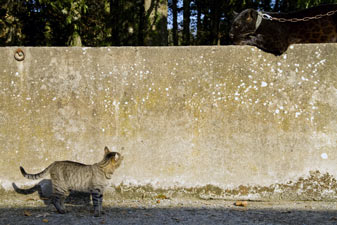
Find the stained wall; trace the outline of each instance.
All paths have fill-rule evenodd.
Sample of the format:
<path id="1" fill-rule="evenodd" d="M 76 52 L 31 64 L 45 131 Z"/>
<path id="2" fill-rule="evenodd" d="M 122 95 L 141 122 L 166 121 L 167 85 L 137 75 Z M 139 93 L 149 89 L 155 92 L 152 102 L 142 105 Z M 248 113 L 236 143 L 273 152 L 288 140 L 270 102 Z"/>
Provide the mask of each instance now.
<path id="1" fill-rule="evenodd" d="M 104 146 L 122 153 L 125 159 L 121 167 L 116 172 L 108 192 L 132 196 L 149 195 L 159 192 L 174 196 L 186 194 L 201 197 L 264 199 L 280 198 L 287 199 L 336 199 L 337 194 L 337 85 L 336 44 L 294 45 L 282 56 L 275 56 L 261 51 L 254 47 L 223 46 L 209 47 L 122 47 L 90 48 L 40 48 L 22 47 L 26 58 L 19 62 L 13 57 L 17 47 L 0 48 L 0 186 L 4 190 L 12 191 L 12 181 L 21 186 L 36 184 L 22 177 L 19 170 L 21 164 L 28 172 L 37 173 L 55 160 L 71 160 L 89 164 L 99 161 L 103 156 Z"/>

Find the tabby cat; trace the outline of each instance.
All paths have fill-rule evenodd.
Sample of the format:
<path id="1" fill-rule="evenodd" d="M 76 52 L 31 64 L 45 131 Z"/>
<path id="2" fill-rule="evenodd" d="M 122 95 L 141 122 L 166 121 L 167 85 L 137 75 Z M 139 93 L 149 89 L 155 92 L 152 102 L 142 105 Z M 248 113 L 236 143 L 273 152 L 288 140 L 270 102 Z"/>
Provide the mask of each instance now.
<path id="1" fill-rule="evenodd" d="M 27 174 L 24 169 L 20 167 L 21 172 L 23 176 L 29 179 L 39 179 L 45 176 L 49 172 L 51 178 L 53 191 L 52 198 L 52 202 L 59 213 L 64 214 L 65 212 L 64 201 L 71 191 L 91 192 L 94 209 L 94 216 L 100 216 L 102 209 L 103 192 L 105 187 L 107 184 L 107 180 L 110 179 L 115 169 L 119 167 L 123 159 L 120 153 L 116 152 L 112 152 L 105 146 L 103 160 L 92 165 L 87 165 L 76 162 L 68 161 L 56 161 L 41 172 L 37 174 Z"/>

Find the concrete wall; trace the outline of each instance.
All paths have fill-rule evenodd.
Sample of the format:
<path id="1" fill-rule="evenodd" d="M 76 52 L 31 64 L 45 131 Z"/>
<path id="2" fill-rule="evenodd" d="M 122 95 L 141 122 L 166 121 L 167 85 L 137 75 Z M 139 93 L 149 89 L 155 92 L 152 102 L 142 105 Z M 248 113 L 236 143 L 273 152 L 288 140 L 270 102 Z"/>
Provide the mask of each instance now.
<path id="1" fill-rule="evenodd" d="M 337 196 L 337 71 L 337 44 L 322 44 L 318 45 L 293 45 L 284 55 L 277 57 L 263 52 L 254 47 L 225 46 L 221 47 L 161 47 L 53 48 L 40 48 L 22 47 L 26 58 L 22 61 L 16 61 L 13 56 L 16 48 L 0 48 L 0 184 L 3 190 L 13 190 L 12 181 L 21 186 L 36 184 L 22 177 L 19 170 L 20 164 L 29 172 L 39 172 L 55 160 L 71 160 L 89 164 L 102 160 L 104 145 L 122 153 L 125 159 L 121 168 L 117 170 L 109 192 L 126 197 L 152 196 L 159 193 L 172 197 L 183 195 L 206 198 L 293 199 L 314 199 L 335 200 Z"/>

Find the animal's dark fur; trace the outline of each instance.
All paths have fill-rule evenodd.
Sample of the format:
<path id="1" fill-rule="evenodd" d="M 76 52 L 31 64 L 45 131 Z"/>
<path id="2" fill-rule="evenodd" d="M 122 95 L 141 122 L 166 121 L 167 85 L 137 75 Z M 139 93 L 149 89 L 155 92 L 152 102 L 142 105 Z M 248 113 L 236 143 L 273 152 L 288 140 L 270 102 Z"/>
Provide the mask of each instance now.
<path id="1" fill-rule="evenodd" d="M 258 12 L 253 9 L 246 9 L 235 17 L 230 32 L 230 36 L 232 39 L 234 44 L 241 45 L 253 45 L 267 52 L 270 52 L 276 55 L 279 55 L 285 52 L 290 44 L 301 43 L 320 43 L 337 42 L 337 13 L 330 16 L 325 16 L 319 19 L 312 19 L 308 21 L 292 22 L 281 22 L 262 19 L 260 25 L 256 28 L 256 22 L 258 18 Z M 325 14 L 330 11 L 337 10 L 337 4 L 332 4 L 330 5 L 323 5 L 300 11 L 291 13 L 265 13 L 273 17 L 289 19 L 292 18 L 296 18 L 300 19 L 306 17 L 313 17 L 320 14 Z"/>

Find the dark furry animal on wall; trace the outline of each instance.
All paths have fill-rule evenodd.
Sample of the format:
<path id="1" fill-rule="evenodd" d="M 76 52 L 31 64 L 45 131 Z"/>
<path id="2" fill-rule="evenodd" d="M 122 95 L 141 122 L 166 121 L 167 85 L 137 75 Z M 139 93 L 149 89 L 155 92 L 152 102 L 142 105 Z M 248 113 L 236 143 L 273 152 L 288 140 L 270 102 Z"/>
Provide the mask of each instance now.
<path id="1" fill-rule="evenodd" d="M 247 9 L 236 15 L 233 22 L 229 35 L 235 45 L 250 45 L 255 46 L 265 51 L 278 55 L 283 54 L 287 49 L 289 45 L 299 43 L 328 43 L 337 42 L 337 4 L 332 4 L 328 5 L 323 5 L 296 12 L 288 13 L 271 13 L 259 12 L 253 9 Z"/>

